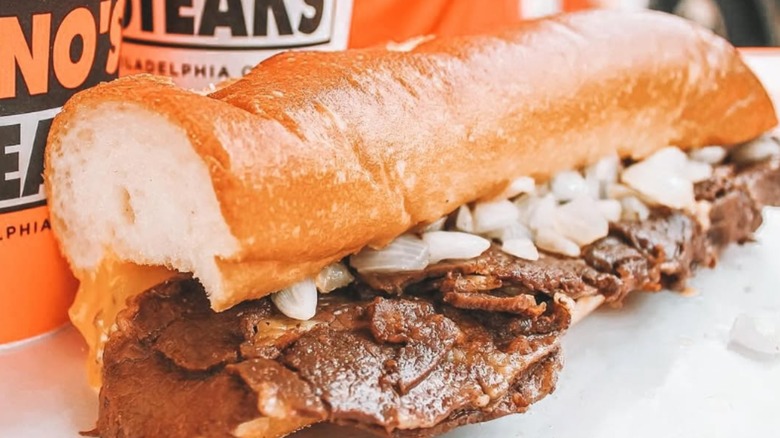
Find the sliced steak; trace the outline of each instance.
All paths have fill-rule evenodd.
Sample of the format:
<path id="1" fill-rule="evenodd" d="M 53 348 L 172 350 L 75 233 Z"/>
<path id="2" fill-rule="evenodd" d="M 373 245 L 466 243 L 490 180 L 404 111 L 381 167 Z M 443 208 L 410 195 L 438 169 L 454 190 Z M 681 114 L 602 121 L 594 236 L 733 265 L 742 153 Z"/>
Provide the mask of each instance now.
<path id="1" fill-rule="evenodd" d="M 484 277 L 485 284 L 489 284 L 489 289 L 496 289 L 495 285 L 505 289 L 508 285 L 520 291 L 543 292 L 549 295 L 562 291 L 573 298 L 594 293 L 582 277 L 597 278 L 599 274 L 581 260 L 560 258 L 549 254 L 536 261 L 528 261 L 514 257 L 503 252 L 495 245 L 479 257 L 470 260 L 448 261 L 429 266 L 425 271 L 401 273 L 359 275 L 360 279 L 372 289 L 392 293 L 401 293 L 411 287 L 416 291 L 436 288 L 440 287 L 440 282 L 427 282 L 426 280 L 441 278 L 452 275 Z M 468 288 L 474 285 L 461 282 L 462 287 Z"/>
<path id="2" fill-rule="evenodd" d="M 653 209 L 649 218 L 642 221 L 623 221 L 611 224 L 610 235 L 620 238 L 642 254 L 646 259 L 651 271 L 657 269 L 661 274 L 660 285 L 674 289 L 681 289 L 692 274 L 694 268 L 707 259 L 707 247 L 706 236 L 700 224 L 690 215 L 661 208 Z M 659 283 L 650 286 L 649 290 L 658 290 Z"/>
<path id="3" fill-rule="evenodd" d="M 617 282 L 598 287 L 599 293 L 605 296 L 609 302 L 620 303 L 630 291 L 658 291 L 661 286 L 659 266 L 651 262 L 642 252 L 618 237 L 609 236 L 594 243 L 583 250 L 583 257 L 587 264 L 601 272 L 608 273 L 617 278 Z"/>
<path id="4" fill-rule="evenodd" d="M 780 203 L 780 165 L 773 161 L 738 169 L 729 165 L 716 168 L 712 178 L 696 186 L 697 199 L 710 203 L 709 224 L 702 224 L 689 214 L 656 207 L 647 221 L 611 223 L 609 235 L 583 249 L 581 259 L 544 254 L 533 262 L 509 256 L 494 246 L 476 259 L 438 263 L 421 272 L 359 276 L 359 282 L 346 289 L 321 296 L 315 318 L 304 322 L 292 320 L 277 312 L 268 298 L 245 302 L 222 313 L 213 313 L 201 285 L 183 277 L 160 285 L 130 300 L 105 348 L 98 430 L 105 437 L 148 436 L 230 436 L 236 428 L 263 419 L 276 419 L 300 426 L 322 421 L 359 426 L 380 435 L 408 437 L 434 436 L 458 426 L 522 411 L 554 389 L 560 362 L 560 336 L 570 326 L 572 299 L 600 294 L 616 305 L 632 290 L 657 291 L 663 288 L 682 288 L 697 265 L 713 265 L 719 249 L 727 243 L 747 241 L 761 222 L 761 206 Z"/>
<path id="5" fill-rule="evenodd" d="M 738 185 L 742 187 L 759 205 L 768 206 L 780 206 L 780 158 L 776 158 L 772 160 L 756 163 L 738 171 L 736 179 Z"/>
<path id="6" fill-rule="evenodd" d="M 156 287 L 134 299 L 118 320 L 118 328 L 106 345 L 98 427 L 101 436 L 227 436 L 241 424 L 260 417 L 291 418 L 354 424 L 381 434 L 415 435 L 417 430 L 444 431 L 469 419 L 483 419 L 525 410 L 530 403 L 552 391 L 560 364 L 559 339 L 570 323 L 571 301 L 565 298 L 547 299 L 534 323 L 526 317 L 503 314 L 497 320 L 489 312 L 460 310 L 427 296 L 357 298 L 357 294 L 345 290 L 322 297 L 316 317 L 303 323 L 285 317 L 272 308 L 269 298 L 247 302 L 221 313 L 212 312 L 200 283 L 189 279 L 177 279 Z"/>

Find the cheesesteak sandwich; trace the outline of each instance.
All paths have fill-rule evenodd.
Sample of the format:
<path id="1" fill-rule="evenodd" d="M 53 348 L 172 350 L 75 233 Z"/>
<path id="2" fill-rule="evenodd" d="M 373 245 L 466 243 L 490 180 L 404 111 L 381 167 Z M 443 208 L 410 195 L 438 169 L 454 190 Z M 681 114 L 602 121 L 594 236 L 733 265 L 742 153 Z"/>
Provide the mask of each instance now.
<path id="1" fill-rule="evenodd" d="M 378 49 L 332 53 L 284 53 L 260 64 L 247 76 L 207 96 L 174 87 L 168 80 L 149 76 L 127 77 L 77 94 L 54 121 L 46 154 L 46 181 L 54 229 L 73 270 L 83 283 L 70 314 L 90 345 L 93 383 L 102 385 L 96 434 L 106 437 L 179 436 L 280 437 L 318 421 L 353 425 L 383 436 L 431 436 L 465 424 L 521 412 L 553 390 L 561 363 L 560 338 L 570 325 L 603 302 L 618 305 L 630 291 L 682 290 L 696 266 L 714 266 L 721 248 L 730 243 L 748 241 L 761 222 L 761 207 L 780 203 L 780 145 L 769 131 L 777 122 L 772 103 L 756 77 L 727 42 L 681 19 L 654 13 L 592 12 L 555 17 L 480 36 L 424 39 L 402 51 Z"/>

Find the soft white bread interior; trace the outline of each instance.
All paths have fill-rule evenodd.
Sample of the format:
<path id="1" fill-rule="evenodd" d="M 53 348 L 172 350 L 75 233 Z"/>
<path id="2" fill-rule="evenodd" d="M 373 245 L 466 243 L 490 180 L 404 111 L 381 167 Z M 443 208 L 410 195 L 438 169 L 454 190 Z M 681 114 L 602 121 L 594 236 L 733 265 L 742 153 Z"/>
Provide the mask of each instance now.
<path id="1" fill-rule="evenodd" d="M 640 158 L 672 143 L 685 149 L 708 144 L 733 145 L 755 137 L 777 124 L 773 107 L 761 84 L 725 40 L 680 19 L 653 13 L 591 12 L 533 22 L 490 35 L 426 41 L 407 53 L 379 50 L 281 54 L 261 64 L 246 77 L 207 97 L 179 89 L 166 80 L 147 76 L 129 77 L 82 92 L 68 102 L 53 124 L 46 153 L 45 175 L 54 229 L 77 277 L 88 280 L 107 260 L 159 266 L 194 274 L 204 285 L 215 309 L 224 309 L 246 299 L 260 297 L 318 272 L 322 267 L 366 246 L 381 246 L 416 224 L 433 221 L 463 204 L 495 194 L 516 177 L 528 175 L 542 180 L 559 171 L 583 166 L 611 153 Z"/>
<path id="2" fill-rule="evenodd" d="M 239 245 L 226 223 L 213 187 L 207 166 L 193 148 L 185 132 L 156 113 L 139 106 L 113 101 L 109 101 L 84 110 L 80 121 L 61 135 L 62 144 L 79 144 L 77 149 L 62 149 L 50 157 L 56 164 L 49 173 L 52 209 L 56 212 L 58 234 L 75 268 L 88 270 L 100 264 L 109 251 L 137 264 L 168 266 L 184 272 L 196 272 L 200 280 L 212 290 L 219 290 L 223 287 L 215 258 L 231 256 L 238 251 Z"/>

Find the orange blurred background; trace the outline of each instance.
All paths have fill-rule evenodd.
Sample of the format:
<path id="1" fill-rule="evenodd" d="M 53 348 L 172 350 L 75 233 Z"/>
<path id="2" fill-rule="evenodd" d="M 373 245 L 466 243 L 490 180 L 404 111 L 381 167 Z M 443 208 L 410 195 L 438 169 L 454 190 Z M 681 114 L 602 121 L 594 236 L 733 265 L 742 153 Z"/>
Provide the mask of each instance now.
<path id="1" fill-rule="evenodd" d="M 350 37 L 350 46 L 358 48 L 381 44 L 391 40 L 399 42 L 415 36 L 429 34 L 446 35 L 478 33 L 514 23 L 522 19 L 534 18 L 564 11 L 568 12 L 598 7 L 634 10 L 649 8 L 677 14 L 697 22 L 729 40 L 737 47 L 780 46 L 780 0 L 444 0 L 354 0 L 353 15 Z"/>
<path id="2" fill-rule="evenodd" d="M 423 1 L 373 0 L 354 0 L 352 24 L 349 43 L 351 47 L 360 48 L 384 43 L 391 40 L 398 42 L 417 36 L 427 34 L 448 35 L 477 33 L 516 23 L 523 17 L 530 17 L 562 11 L 574 11 L 594 6 L 592 0 L 494 0 L 486 1 L 464 0 L 427 0 Z"/>

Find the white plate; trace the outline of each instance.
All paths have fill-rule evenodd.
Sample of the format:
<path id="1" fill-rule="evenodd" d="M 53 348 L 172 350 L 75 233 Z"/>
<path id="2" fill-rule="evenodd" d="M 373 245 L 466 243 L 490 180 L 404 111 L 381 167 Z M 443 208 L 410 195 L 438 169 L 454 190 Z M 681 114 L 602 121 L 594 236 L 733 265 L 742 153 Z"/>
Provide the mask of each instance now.
<path id="1" fill-rule="evenodd" d="M 506 417 L 489 423 L 461 428 L 446 438 L 486 437 L 593 438 L 629 437 L 640 438 L 677 437 L 780 437 L 780 357 L 763 357 L 729 346 L 728 334 L 733 321 L 739 314 L 762 312 L 780 316 L 780 210 L 766 210 L 766 222 L 758 234 L 758 243 L 728 249 L 716 270 L 699 272 L 691 284 L 701 293 L 690 298 L 671 293 L 633 294 L 622 310 L 601 309 L 572 330 L 563 341 L 566 360 L 556 393 L 533 406 L 527 414 Z M 71 327 L 44 338 L 0 353 L 0 437 L 78 437 L 77 431 L 92 429 L 96 415 L 96 394 L 86 386 L 83 364 L 86 348 L 78 335 Z M 772 90 L 780 88 L 780 55 L 754 54 L 749 59 Z M 362 436 L 332 427 L 316 427 L 295 437 Z"/>

